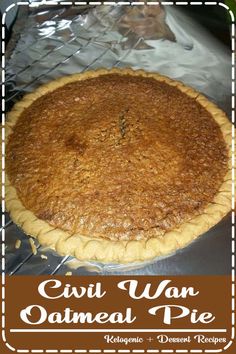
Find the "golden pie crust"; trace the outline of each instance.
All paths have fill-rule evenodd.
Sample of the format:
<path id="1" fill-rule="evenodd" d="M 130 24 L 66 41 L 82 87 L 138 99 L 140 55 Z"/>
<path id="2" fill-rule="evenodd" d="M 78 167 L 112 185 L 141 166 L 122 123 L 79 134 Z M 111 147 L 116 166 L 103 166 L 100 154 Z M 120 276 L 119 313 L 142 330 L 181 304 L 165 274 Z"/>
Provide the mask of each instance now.
<path id="1" fill-rule="evenodd" d="M 42 245 L 55 249 L 60 255 L 72 255 L 81 260 L 95 260 L 103 262 L 125 263 L 149 260 L 159 256 L 167 255 L 185 246 L 217 223 L 231 210 L 232 176 L 231 151 L 231 135 L 232 125 L 224 113 L 202 95 L 181 83 L 155 73 L 147 73 L 141 70 L 121 69 L 105 70 L 101 69 L 58 79 L 39 88 L 33 93 L 26 95 L 9 113 L 6 125 L 7 158 L 6 163 L 6 206 L 12 219 L 27 234 L 37 238 Z M 79 159 L 79 166 L 88 168 L 89 178 L 93 181 L 91 185 L 86 184 L 84 170 L 79 170 L 83 177 L 78 186 L 84 191 L 83 195 L 71 184 L 75 189 L 75 193 L 71 196 L 72 204 L 82 221 L 75 220 L 67 201 L 64 217 L 61 210 L 55 212 L 55 196 L 52 196 L 53 206 L 44 209 L 44 203 L 52 199 L 43 200 L 38 191 L 39 204 L 38 208 L 28 189 L 24 190 L 24 182 L 27 186 L 27 176 L 19 166 L 27 160 L 27 150 L 21 150 L 17 144 L 18 139 L 13 139 L 15 131 L 21 132 L 17 135 L 20 142 L 25 133 L 24 122 L 20 117 L 32 116 L 38 126 L 38 141 L 41 142 L 48 133 L 52 142 L 54 128 L 59 132 L 55 118 L 55 124 L 40 132 L 40 124 L 37 120 L 37 101 L 46 113 L 43 103 L 53 102 L 61 93 L 65 95 L 66 89 L 79 107 L 75 115 L 69 106 L 66 111 L 70 116 L 66 119 L 80 119 L 81 127 L 85 125 L 84 135 L 87 140 L 81 141 L 83 134 L 78 132 L 79 136 L 62 130 L 54 143 L 59 145 L 56 160 L 63 154 L 60 149 L 62 140 L 69 157 L 75 162 Z M 186 122 L 179 139 L 178 125 L 181 120 L 187 122 L 188 115 L 195 120 L 194 130 L 201 122 L 201 135 L 197 130 L 193 132 Z M 109 97 L 109 89 L 114 89 L 115 100 L 112 104 L 104 100 L 95 92 L 108 88 L 104 95 Z M 78 117 L 80 108 L 85 104 L 89 113 L 87 120 Z M 103 170 L 98 171 L 104 154 L 99 155 L 104 139 L 106 140 Z M 37 149 L 37 141 L 30 131 L 29 138 L 33 150 Z M 39 161 L 45 153 L 44 146 L 38 143 Z M 203 149 L 204 155 L 194 162 L 199 149 Z M 183 153 L 176 153 L 183 150 L 182 136 L 190 150 L 186 147 Z M 183 104 L 183 117 L 179 119 L 179 108 Z M 61 195 L 71 193 L 70 184 L 68 179 L 68 188 Z M 96 129 L 96 118 L 98 114 L 101 127 Z M 40 180 L 42 173 L 36 167 L 35 172 Z M 73 177 L 78 169 L 72 167 L 70 172 Z M 32 174 L 32 183 L 41 182 Z M 92 100 L 83 102 L 86 93 Z M 155 92 L 160 92 L 161 102 L 155 96 Z M 201 180 L 207 185 L 201 190 Z M 29 208 L 27 208 L 27 193 L 29 193 Z M 191 109 L 195 111 L 195 117 L 191 117 Z M 63 158 L 62 165 L 70 160 Z M 94 108 L 96 117 L 90 115 Z M 15 156 L 14 151 L 20 151 L 19 156 Z M 145 106 L 145 98 L 151 101 Z M 94 168 L 94 156 L 98 161 Z M 186 172 L 181 180 L 182 172 L 181 168 Z M 118 127 L 113 124 L 114 118 L 117 122 Z M 56 183 L 60 182 L 59 172 Z M 200 123 L 196 119 L 198 111 Z M 155 185 L 155 175 L 159 183 Z M 65 105 L 62 98 L 62 111 Z M 57 115 L 62 119 L 58 108 Z M 156 116 L 152 120 L 151 112 Z M 44 156 L 46 165 L 48 156 Z M 212 172 L 209 167 L 212 160 Z M 155 111 L 159 106 L 161 112 Z M 117 91 L 122 93 L 116 97 Z M 175 104 L 174 100 L 181 100 Z M 172 107 L 169 111 L 168 104 Z M 164 131 L 168 128 L 168 134 Z M 107 192 L 108 187 L 112 190 Z"/>

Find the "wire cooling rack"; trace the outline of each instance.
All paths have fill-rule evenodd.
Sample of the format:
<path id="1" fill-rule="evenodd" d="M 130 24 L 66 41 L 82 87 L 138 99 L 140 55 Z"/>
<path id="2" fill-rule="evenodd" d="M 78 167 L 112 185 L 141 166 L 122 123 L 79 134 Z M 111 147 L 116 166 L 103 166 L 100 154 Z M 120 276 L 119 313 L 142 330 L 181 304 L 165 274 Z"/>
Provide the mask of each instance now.
<path id="1" fill-rule="evenodd" d="M 187 28 L 183 28 L 184 20 L 170 12 L 166 19 L 160 26 L 162 32 L 156 38 L 155 33 L 150 37 L 145 39 L 145 30 L 142 36 L 130 25 L 122 27 L 122 16 L 126 15 L 124 6 L 105 6 L 101 7 L 83 6 L 62 6 L 30 8 L 24 5 L 20 8 L 6 56 L 7 61 L 6 72 L 6 105 L 8 109 L 26 93 L 32 91 L 41 84 L 61 76 L 76 72 L 80 72 L 101 67 L 125 67 L 142 68 L 149 71 L 157 71 L 185 82 L 206 94 L 209 98 L 217 102 L 225 110 L 229 109 L 228 103 L 230 83 L 226 68 L 230 68 L 230 60 L 221 49 L 217 47 L 218 55 L 211 58 L 212 52 L 206 52 L 207 44 L 202 45 L 201 34 L 198 29 L 198 39 Z M 78 275 L 143 274 L 147 275 L 168 274 L 229 274 L 230 270 L 231 226 L 230 216 L 225 217 L 219 224 L 189 246 L 168 257 L 144 264 L 120 265 L 106 265 L 93 262 L 82 263 L 68 256 L 62 257 L 52 251 L 42 247 L 34 240 L 35 248 L 32 249 L 29 239 L 10 219 L 6 212 L 5 232 L 6 236 L 5 250 L 6 254 L 6 271 L 8 275 L 33 274 L 73 274 Z M 215 87 L 220 81 L 220 89 L 216 92 Z M 161 9 L 163 15 L 165 9 Z M 188 65 L 184 64 L 188 59 Z"/>

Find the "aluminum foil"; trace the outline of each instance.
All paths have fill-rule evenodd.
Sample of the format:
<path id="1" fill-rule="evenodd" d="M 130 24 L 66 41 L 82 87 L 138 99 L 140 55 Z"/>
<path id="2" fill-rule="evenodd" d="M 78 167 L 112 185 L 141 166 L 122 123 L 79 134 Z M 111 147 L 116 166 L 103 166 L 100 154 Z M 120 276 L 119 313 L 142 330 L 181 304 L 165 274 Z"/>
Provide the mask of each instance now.
<path id="1" fill-rule="evenodd" d="M 8 109 L 27 92 L 31 92 L 41 84 L 62 76 L 95 68 L 130 67 L 163 74 L 186 83 L 204 94 L 230 114 L 231 88 L 231 55 L 229 50 L 218 42 L 178 8 L 171 6 L 95 6 L 44 6 L 32 1 L 32 7 L 20 6 L 18 17 L 13 29 L 13 35 L 7 49 L 6 84 L 7 97 L 6 101 Z M 167 275 L 184 274 L 230 274 L 231 230 L 230 216 L 225 217 L 220 223 L 187 247 L 167 257 L 150 262 L 125 265 L 102 264 L 94 262 L 81 262 L 70 257 L 61 257 L 51 250 L 43 248 L 35 241 L 38 253 L 33 255 L 28 237 L 6 216 L 6 268 L 8 274 L 67 274 L 89 275 L 100 274 L 139 274 L 152 275 L 163 274 Z M 16 249 L 16 242 L 21 239 L 20 247 Z"/>

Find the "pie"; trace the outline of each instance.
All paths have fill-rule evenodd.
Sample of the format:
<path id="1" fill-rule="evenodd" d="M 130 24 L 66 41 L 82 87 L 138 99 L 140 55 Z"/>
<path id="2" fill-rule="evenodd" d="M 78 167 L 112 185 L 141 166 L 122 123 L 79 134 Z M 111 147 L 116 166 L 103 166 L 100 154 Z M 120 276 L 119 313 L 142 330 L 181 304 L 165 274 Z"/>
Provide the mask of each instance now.
<path id="1" fill-rule="evenodd" d="M 38 239 L 41 244 L 55 249 L 60 254 L 74 256 L 81 260 L 94 260 L 105 262 L 123 263 L 148 260 L 156 257 L 170 254 L 185 246 L 220 221 L 231 209 L 232 168 L 231 163 L 231 133 L 232 125 L 224 113 L 212 103 L 193 89 L 156 73 L 147 73 L 141 70 L 121 69 L 101 69 L 58 79 L 41 87 L 18 102 L 10 113 L 6 125 L 6 206 L 14 222 L 28 234 Z"/>

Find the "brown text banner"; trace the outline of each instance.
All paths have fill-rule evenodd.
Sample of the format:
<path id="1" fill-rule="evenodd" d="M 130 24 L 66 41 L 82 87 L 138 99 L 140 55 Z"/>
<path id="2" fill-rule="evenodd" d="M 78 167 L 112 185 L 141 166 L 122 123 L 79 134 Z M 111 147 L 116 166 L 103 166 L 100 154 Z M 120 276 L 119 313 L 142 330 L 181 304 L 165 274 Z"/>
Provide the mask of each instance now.
<path id="1" fill-rule="evenodd" d="M 6 277 L 5 325 L 4 334 L 9 345 L 19 351 L 29 350 L 39 352 L 43 350 L 51 351 L 98 352 L 106 351 L 141 352 L 145 351 L 156 352 L 181 351 L 189 350 L 196 351 L 201 350 L 220 351 L 227 347 L 233 348 L 230 344 L 232 333 L 232 305 L 231 280 L 230 276 L 181 276 L 175 277 L 147 276 L 69 277 L 23 276 L 25 277 Z"/>

